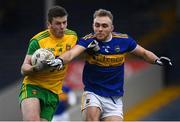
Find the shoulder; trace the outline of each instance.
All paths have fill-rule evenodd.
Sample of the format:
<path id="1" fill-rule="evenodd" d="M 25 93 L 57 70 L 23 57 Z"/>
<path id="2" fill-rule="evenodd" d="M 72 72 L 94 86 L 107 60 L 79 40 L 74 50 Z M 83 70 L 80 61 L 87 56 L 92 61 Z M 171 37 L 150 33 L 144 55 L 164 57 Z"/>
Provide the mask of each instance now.
<path id="1" fill-rule="evenodd" d="M 91 34 L 88 34 L 78 40 L 77 44 L 82 46 L 86 48 L 87 48 L 90 43 L 95 39 L 95 37 L 93 33 L 89 33 Z"/>
<path id="2" fill-rule="evenodd" d="M 135 44 L 136 46 L 136 40 L 135 40 L 127 34 L 120 33 L 114 32 L 112 34 L 114 40 L 119 40 L 119 43 L 123 43 L 128 45 L 129 44 Z"/>
<path id="3" fill-rule="evenodd" d="M 84 40 L 92 39 L 96 37 L 95 36 L 93 33 L 89 33 L 91 34 L 88 34 L 81 38 Z"/>
<path id="4" fill-rule="evenodd" d="M 75 31 L 68 29 L 66 29 L 65 32 L 66 35 L 72 35 L 77 36 L 77 33 Z"/>
<path id="5" fill-rule="evenodd" d="M 112 35 L 113 39 L 117 40 L 117 39 L 128 43 L 129 42 L 136 41 L 134 39 L 127 34 L 120 33 L 116 32 L 113 32 Z"/>
<path id="6" fill-rule="evenodd" d="M 46 31 L 42 31 L 37 34 L 34 36 L 33 37 L 31 40 L 31 41 L 34 40 L 38 41 L 48 37 L 50 36 L 50 34 L 48 30 L 44 30 Z"/>
<path id="7" fill-rule="evenodd" d="M 39 41 L 50 36 L 50 34 L 48 30 L 43 30 L 45 31 L 42 31 L 38 33 L 30 39 L 29 44 L 31 46 L 29 47 L 34 46 L 32 47 L 37 46 L 39 47 Z"/>
<path id="8" fill-rule="evenodd" d="M 119 38 L 128 39 L 130 37 L 126 34 L 116 32 L 112 32 L 112 37 L 115 38 Z"/>

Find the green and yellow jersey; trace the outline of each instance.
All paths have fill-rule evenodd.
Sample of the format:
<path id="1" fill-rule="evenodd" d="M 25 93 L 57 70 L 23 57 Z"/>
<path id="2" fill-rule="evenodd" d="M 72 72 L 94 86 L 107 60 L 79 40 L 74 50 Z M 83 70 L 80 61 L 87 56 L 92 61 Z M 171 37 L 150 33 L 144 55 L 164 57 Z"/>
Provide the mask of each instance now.
<path id="1" fill-rule="evenodd" d="M 37 49 L 42 48 L 47 48 L 51 50 L 54 54 L 55 56 L 59 56 L 66 51 L 70 49 L 75 45 L 77 40 L 77 36 L 75 32 L 71 30 L 67 29 L 66 28 L 65 35 L 61 38 L 57 38 L 52 35 L 49 29 L 46 30 L 41 32 L 34 36 L 30 41 L 29 47 L 28 48 L 27 55 L 32 55 Z M 34 73 L 25 77 L 23 81 L 24 84 L 28 84 L 37 85 L 44 88 L 49 90 L 55 93 L 55 94 L 59 94 L 62 93 L 62 88 L 63 82 L 67 69 L 67 65 L 65 65 L 65 67 L 61 70 L 60 71 L 56 70 L 50 71 L 46 71 Z"/>

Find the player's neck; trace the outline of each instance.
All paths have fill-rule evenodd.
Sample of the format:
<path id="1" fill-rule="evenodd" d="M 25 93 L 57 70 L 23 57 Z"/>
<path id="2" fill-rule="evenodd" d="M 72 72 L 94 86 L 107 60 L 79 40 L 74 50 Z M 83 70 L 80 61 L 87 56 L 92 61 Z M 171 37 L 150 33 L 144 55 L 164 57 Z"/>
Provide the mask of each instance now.
<path id="1" fill-rule="evenodd" d="M 64 34 L 60 35 L 61 36 L 57 36 L 50 30 L 49 30 L 51 37 L 55 39 L 60 39 L 64 37 Z"/>
<path id="2" fill-rule="evenodd" d="M 105 41 L 102 42 L 108 42 L 112 40 L 112 34 L 110 34 Z"/>

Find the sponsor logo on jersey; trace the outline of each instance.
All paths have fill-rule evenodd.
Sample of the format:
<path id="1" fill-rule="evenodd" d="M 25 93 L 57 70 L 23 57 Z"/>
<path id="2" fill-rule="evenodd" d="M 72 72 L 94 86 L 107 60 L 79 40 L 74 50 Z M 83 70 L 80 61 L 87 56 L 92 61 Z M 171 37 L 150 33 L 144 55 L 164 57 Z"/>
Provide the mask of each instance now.
<path id="1" fill-rule="evenodd" d="M 110 55 L 106 55 L 99 54 L 95 55 L 92 55 L 94 56 L 88 55 L 88 60 L 87 61 L 91 64 L 96 64 L 100 66 L 117 66 L 123 64 L 125 60 L 125 58 L 124 54 Z"/>

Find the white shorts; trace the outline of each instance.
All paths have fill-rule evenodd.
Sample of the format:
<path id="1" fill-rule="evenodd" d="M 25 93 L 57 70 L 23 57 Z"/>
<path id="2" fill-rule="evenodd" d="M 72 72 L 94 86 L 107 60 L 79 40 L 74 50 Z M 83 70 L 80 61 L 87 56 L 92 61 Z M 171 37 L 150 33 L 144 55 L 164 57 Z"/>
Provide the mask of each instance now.
<path id="1" fill-rule="evenodd" d="M 81 107 L 81 111 L 85 109 L 90 106 L 95 106 L 100 108 L 101 112 L 101 117 L 100 117 L 101 119 L 105 117 L 112 116 L 120 116 L 123 120 L 123 108 L 122 97 L 103 97 L 96 94 L 92 92 L 86 91 L 84 93 L 83 91 L 82 100 Z"/>

